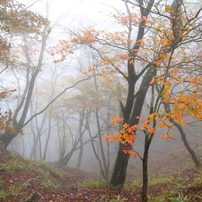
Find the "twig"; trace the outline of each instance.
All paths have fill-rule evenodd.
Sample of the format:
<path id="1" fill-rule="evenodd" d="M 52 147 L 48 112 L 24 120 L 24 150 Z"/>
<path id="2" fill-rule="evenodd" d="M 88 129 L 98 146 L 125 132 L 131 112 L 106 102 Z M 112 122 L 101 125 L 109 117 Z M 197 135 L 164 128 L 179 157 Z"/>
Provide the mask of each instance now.
<path id="1" fill-rule="evenodd" d="M 40 178 L 40 176 L 36 176 L 38 177 L 32 178 L 30 179 L 25 182 L 21 185 L 22 187 L 26 185 L 29 181 L 36 180 L 39 178 Z"/>
<path id="2" fill-rule="evenodd" d="M 95 202 L 99 200 L 100 199 L 102 195 L 98 196 L 95 200 Z"/>
<path id="3" fill-rule="evenodd" d="M 37 192 L 34 192 L 31 194 L 26 198 L 20 200 L 19 202 L 32 202 L 37 196 Z"/>

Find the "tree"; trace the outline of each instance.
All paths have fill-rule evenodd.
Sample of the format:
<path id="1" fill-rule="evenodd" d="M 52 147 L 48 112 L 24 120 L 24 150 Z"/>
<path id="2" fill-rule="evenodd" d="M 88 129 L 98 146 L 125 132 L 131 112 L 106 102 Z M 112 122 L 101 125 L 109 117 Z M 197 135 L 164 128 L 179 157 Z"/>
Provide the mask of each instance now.
<path id="1" fill-rule="evenodd" d="M 10 64 L 13 65 L 14 63 L 12 56 L 10 54 L 10 50 L 12 46 L 12 42 L 10 39 L 13 37 L 19 36 L 26 33 L 35 34 L 40 34 L 41 32 L 41 27 L 49 22 L 46 19 L 39 15 L 33 12 L 26 10 L 24 5 L 13 0 L 2 0 L 0 4 L 1 20 L 0 31 L 1 29 L 0 41 L 1 53 L 0 60 L 1 64 L 4 64 L 4 68 L 1 72 L 8 68 Z"/>
<path id="2" fill-rule="evenodd" d="M 25 84 L 24 91 L 19 97 L 19 99 L 16 104 L 16 108 L 11 111 L 9 118 L 10 124 L 13 130 L 9 132 L 4 126 L 4 129 L 0 135 L 0 141 L 2 141 L 6 149 L 10 143 L 22 130 L 32 119 L 42 113 L 58 98 L 65 92 L 69 89 L 72 88 L 82 81 L 88 80 L 90 78 L 88 76 L 72 85 L 65 88 L 57 95 L 40 111 L 35 113 L 28 118 L 29 110 L 37 78 L 40 74 L 45 64 L 45 60 L 44 57 L 46 52 L 46 48 L 48 37 L 50 33 L 51 28 L 48 20 L 41 16 L 30 11 L 27 11 L 24 5 L 10 0 L 1 2 L 1 7 L 3 16 L 1 23 L 1 28 L 5 33 L 10 34 L 14 33 L 18 38 L 17 42 L 23 42 L 22 44 L 18 44 L 17 50 L 13 49 L 12 51 L 16 54 L 15 50 L 19 56 L 20 52 L 24 57 L 19 59 L 15 62 L 16 69 L 20 69 L 22 75 L 24 72 Z M 46 5 L 46 13 L 48 18 L 48 10 L 49 6 L 47 0 Z M 1 72 L 5 72 L 8 66 L 6 66 Z M 16 71 L 10 68 L 9 71 Z M 36 46 L 36 50 L 32 48 Z M 10 67 L 14 67 L 12 63 Z"/>
<path id="3" fill-rule="evenodd" d="M 62 96 L 56 108 L 57 110 L 56 115 L 59 114 L 57 119 L 60 119 L 61 126 L 57 128 L 59 128 L 60 134 L 65 133 L 62 131 L 68 131 L 68 127 L 70 131 L 65 134 L 72 134 L 72 144 L 66 144 L 66 150 L 71 150 L 68 152 L 63 152 L 64 148 L 63 144 L 59 142 L 61 146 L 61 154 L 64 154 L 60 161 L 64 165 L 68 165 L 70 159 L 74 154 L 77 150 L 81 155 L 81 151 L 85 151 L 85 147 L 87 143 L 88 150 L 91 143 L 94 154 L 98 162 L 100 171 L 100 175 L 105 179 L 107 179 L 109 174 L 109 165 L 110 161 L 109 148 L 109 143 L 108 143 L 102 139 L 102 135 L 107 132 L 112 131 L 112 125 L 109 121 L 116 113 L 118 109 L 117 104 L 117 99 L 116 82 L 110 86 L 108 84 L 102 77 L 96 75 L 95 71 L 92 72 L 94 79 L 94 81 L 91 80 L 82 85 L 78 85 L 75 89 L 73 89 L 70 95 L 67 94 Z M 64 76 L 63 81 L 70 80 L 69 77 Z M 65 139 L 65 135 L 60 135 L 61 139 Z M 79 160 L 81 156 L 80 154 L 77 162 L 81 162 Z M 95 87 L 94 82 L 97 82 Z M 73 148 L 69 149 L 70 145 Z M 99 88 L 99 91 L 96 89 Z"/>
<path id="4" fill-rule="evenodd" d="M 48 26 L 48 22 L 45 18 L 30 11 L 26 10 L 24 5 L 14 1 L 10 0 L 6 0 L 1 3 L 0 7 L 2 16 L 1 17 L 1 38 L 4 42 L 2 43 L 7 44 L 6 39 L 7 38 L 15 36 L 21 36 L 26 35 L 31 38 L 30 35 L 36 34 L 38 36 L 42 34 L 42 39 L 43 43 L 41 47 L 41 56 L 45 49 L 45 43 L 47 35 Z M 10 113 L 9 120 L 12 126 L 12 132 L 4 128 L 4 132 L 0 135 L 0 139 L 4 144 L 6 148 L 8 145 L 15 136 L 20 133 L 26 117 L 34 85 L 35 80 L 37 76 L 40 71 L 42 63 L 42 56 L 39 59 L 37 67 L 33 71 L 32 79 L 28 80 L 27 81 L 27 86 L 25 89 L 24 94 L 14 114 Z M 6 58 L 5 55 L 1 55 L 1 64 L 5 66 L 1 72 L 2 74 L 10 65 L 12 68 L 13 64 L 10 59 L 10 48 L 13 46 L 10 43 L 8 50 L 4 49 L 2 50 L 9 51 Z M 24 109 L 18 122 L 17 121 L 17 116 L 22 107 L 24 103 Z M 28 79 L 28 73 L 26 78 Z M 42 30 L 43 25 L 44 29 Z M 29 62 L 29 58 L 28 59 Z"/>
<path id="5" fill-rule="evenodd" d="M 155 94 L 154 83 L 161 83 L 160 92 L 158 96 L 151 95 L 149 106 L 148 118 L 142 122 L 140 129 L 144 131 L 145 137 L 143 158 L 141 157 L 143 164 L 143 182 L 142 201 L 147 201 L 148 167 L 147 163 L 149 150 L 155 131 L 159 111 L 161 106 L 161 102 L 167 102 L 168 91 L 173 81 L 173 76 L 176 75 L 180 77 L 181 73 L 176 70 L 182 66 L 185 72 L 191 61 L 197 60 L 199 64 L 200 54 L 195 55 L 191 55 L 189 51 L 190 57 L 185 57 L 186 48 L 201 42 L 201 28 L 200 13 L 202 9 L 200 7 L 193 15 L 188 11 L 184 5 L 183 1 L 174 0 L 170 6 L 167 2 L 149 0 L 151 1 L 124 1 L 126 12 L 121 12 L 117 11 L 113 16 L 120 26 L 121 25 L 128 30 L 113 32 L 107 30 L 97 31 L 92 27 L 88 29 L 73 31 L 71 29 L 67 40 L 61 40 L 56 48 L 56 54 L 62 54 L 62 57 L 54 62 L 59 62 L 65 60 L 65 54 L 73 51 L 78 48 L 88 47 L 96 52 L 100 58 L 99 64 L 95 66 L 106 75 L 110 73 L 119 74 L 126 80 L 128 89 L 126 103 L 120 103 L 122 109 L 123 119 L 123 123 L 122 130 L 116 135 L 107 139 L 118 139 L 120 143 L 115 164 L 110 183 L 113 187 L 122 187 L 124 183 L 130 154 L 138 155 L 133 150 L 133 146 L 140 119 L 143 106 L 146 97 L 150 92 Z M 183 125 L 183 117 L 178 113 L 179 117 L 175 116 L 176 120 Z M 176 99 L 173 99 L 175 105 L 179 100 L 176 93 Z M 163 115 L 158 125 L 163 126 Z M 169 129 L 166 137 L 172 136 Z M 200 108 L 200 104 L 196 104 L 196 109 Z M 200 115 L 197 111 L 196 117 Z M 192 78 L 195 82 L 197 78 Z M 175 82 L 181 82 L 179 79 Z M 172 123 L 169 128 L 172 128 Z"/>

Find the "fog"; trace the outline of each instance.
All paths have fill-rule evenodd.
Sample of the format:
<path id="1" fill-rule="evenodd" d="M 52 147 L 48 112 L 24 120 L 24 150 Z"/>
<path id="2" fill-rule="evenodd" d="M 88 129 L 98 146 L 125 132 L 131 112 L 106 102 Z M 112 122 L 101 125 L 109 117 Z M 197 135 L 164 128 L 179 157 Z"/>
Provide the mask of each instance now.
<path id="1" fill-rule="evenodd" d="M 18 0 L 27 6 L 27 8 L 42 15 L 50 20 L 52 29 L 46 43 L 46 51 L 45 51 L 41 69 L 36 79 L 30 106 L 28 110 L 25 122 L 29 120 L 32 116 L 38 113 L 30 122 L 23 127 L 23 135 L 19 135 L 9 144 L 8 149 L 17 152 L 22 156 L 26 158 L 33 158 L 42 159 L 48 162 L 58 162 L 68 167 L 74 167 L 93 172 L 99 172 L 106 162 L 109 172 L 113 167 L 118 149 L 118 141 L 116 140 L 112 143 L 108 140 L 103 140 L 104 134 L 114 135 L 118 133 L 120 125 L 113 125 L 110 121 L 115 117 L 119 117 L 120 113 L 120 108 L 119 97 L 121 91 L 121 99 L 125 104 L 127 93 L 126 87 L 127 83 L 115 73 L 117 80 L 107 83 L 105 77 L 99 75 L 103 72 L 96 72 L 97 76 L 92 74 L 88 80 L 84 72 L 94 63 L 97 62 L 97 55 L 85 48 L 75 51 L 75 54 L 69 54 L 64 62 L 58 63 L 54 63 L 54 58 L 50 54 L 50 49 L 58 44 L 58 41 L 67 38 L 67 29 L 86 29 L 91 26 L 99 30 L 104 29 L 111 31 L 123 31 L 123 27 L 115 25 L 112 18 L 109 13 L 115 13 L 120 10 L 125 11 L 124 2 L 115 0 L 77 0 L 73 1 L 67 0 L 38 0 L 40 1 Z M 17 89 L 9 97 L 1 101 L 1 107 L 6 111 L 11 110 L 13 114 L 21 101 L 24 91 L 27 87 L 26 82 L 34 73 L 33 67 L 37 66 L 40 55 L 41 45 L 41 41 L 29 41 L 27 47 L 30 48 L 28 51 L 29 58 L 24 52 L 22 38 L 18 37 L 10 39 L 14 47 L 15 54 L 19 57 L 20 61 L 30 65 L 30 69 L 26 65 L 18 66 L 13 70 L 8 70 L 6 75 L 1 75 L 1 85 L 5 86 L 9 89 Z M 167 128 L 159 128 L 156 133 L 150 149 L 152 153 L 173 153 L 168 149 L 176 145 L 180 145 L 180 149 L 184 148 L 177 129 L 172 129 L 173 139 L 159 139 L 158 135 L 166 134 Z M 195 145 L 201 138 L 201 125 L 197 121 L 194 126 L 185 126 L 188 138 Z M 138 129 L 133 149 L 142 156 L 144 149 L 144 133 Z M 145 101 L 141 117 L 146 118 L 149 110 L 149 103 L 151 99 L 151 92 L 150 90 Z M 140 159 L 137 157 L 131 157 L 130 165 L 140 165 Z M 65 92 L 56 99 L 50 106 L 49 103 L 65 90 Z M 18 119 L 24 112 L 20 111 L 17 117 Z M 120 91 L 117 87 L 117 83 L 121 83 Z M 190 118 L 190 122 L 194 122 L 197 120 Z M 152 162 L 157 160 L 151 157 Z M 77 81 L 81 82 L 74 86 Z M 48 108 L 39 114 L 46 107 Z M 49 5 L 47 13 L 47 4 Z"/>

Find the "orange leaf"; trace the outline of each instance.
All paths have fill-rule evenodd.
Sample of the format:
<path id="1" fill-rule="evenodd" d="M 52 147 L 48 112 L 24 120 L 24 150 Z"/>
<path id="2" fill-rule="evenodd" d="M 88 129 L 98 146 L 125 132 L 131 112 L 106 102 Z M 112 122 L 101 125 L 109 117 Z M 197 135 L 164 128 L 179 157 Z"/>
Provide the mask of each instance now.
<path id="1" fill-rule="evenodd" d="M 154 128 L 150 128 L 149 131 L 151 133 L 155 133 L 155 129 Z"/>

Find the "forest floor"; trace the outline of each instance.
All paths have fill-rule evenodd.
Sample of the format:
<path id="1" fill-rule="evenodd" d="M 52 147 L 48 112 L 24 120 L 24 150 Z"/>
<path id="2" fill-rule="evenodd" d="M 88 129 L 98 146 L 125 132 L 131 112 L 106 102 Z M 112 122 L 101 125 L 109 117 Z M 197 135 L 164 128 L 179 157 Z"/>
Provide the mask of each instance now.
<path id="1" fill-rule="evenodd" d="M 78 169 L 70 168 L 62 169 L 58 168 L 52 164 L 37 160 L 28 160 L 24 159 L 15 153 L 6 151 L 0 151 L 0 201 L 5 202 L 38 202 L 60 202 L 58 201 L 67 202 L 94 202 L 98 201 L 111 202 L 141 202 L 141 169 L 129 167 L 130 171 L 123 189 L 122 190 L 114 189 L 105 186 L 105 183 L 98 175 L 91 172 L 85 172 Z M 202 201 L 202 169 L 186 166 L 184 166 L 184 158 L 179 159 L 174 163 L 170 161 L 168 162 L 175 165 L 172 167 L 167 165 L 161 168 L 157 167 L 157 163 L 151 163 L 150 173 L 156 173 L 151 177 L 148 191 L 149 201 L 154 202 L 158 202 L 162 201 L 169 202 L 173 202 L 188 201 L 193 202 Z M 165 158 L 167 162 L 169 158 Z M 180 170 L 175 169 L 180 167 Z M 182 167 L 183 164 L 184 170 Z"/>

